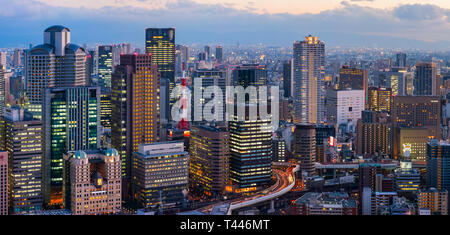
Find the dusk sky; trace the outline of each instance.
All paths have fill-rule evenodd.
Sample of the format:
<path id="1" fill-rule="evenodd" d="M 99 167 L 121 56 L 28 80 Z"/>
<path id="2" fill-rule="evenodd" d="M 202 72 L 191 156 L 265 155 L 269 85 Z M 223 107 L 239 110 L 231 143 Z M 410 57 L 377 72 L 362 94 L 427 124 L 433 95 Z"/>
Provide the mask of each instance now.
<path id="1" fill-rule="evenodd" d="M 0 0 L 0 47 L 19 46 L 42 43 L 42 31 L 50 25 L 61 24 L 72 29 L 72 41 L 79 44 L 109 43 L 130 42 L 139 46 L 144 45 L 144 30 L 148 27 L 176 27 L 176 42 L 182 44 L 200 43 L 243 44 L 263 43 L 269 45 L 283 45 L 287 46 L 309 34 L 317 35 L 330 46 L 339 46 L 350 47 L 354 46 L 418 48 L 433 49 L 450 49 L 450 0 L 427 0 L 425 5 L 421 0 L 279 0 L 255 0 L 251 1 L 233 0 L 62 0 Z"/>

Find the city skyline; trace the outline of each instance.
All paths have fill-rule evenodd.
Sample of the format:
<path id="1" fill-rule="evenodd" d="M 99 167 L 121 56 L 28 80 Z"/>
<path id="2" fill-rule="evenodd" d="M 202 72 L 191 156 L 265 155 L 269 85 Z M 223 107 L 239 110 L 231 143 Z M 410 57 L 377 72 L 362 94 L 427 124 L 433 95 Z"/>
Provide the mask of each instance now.
<path id="1" fill-rule="evenodd" d="M 0 0 L 3 8 L 0 12 L 0 20 L 7 22 L 0 27 L 0 47 L 18 46 L 27 47 L 29 43 L 35 44 L 39 42 L 36 36 L 45 25 L 58 24 L 65 25 L 77 33 L 72 40 L 87 44 L 100 43 L 106 44 L 126 41 L 138 46 L 143 46 L 144 29 L 151 27 L 173 27 L 177 29 L 177 44 L 207 43 L 216 42 L 222 44 L 252 44 L 261 43 L 269 45 L 287 46 L 309 34 L 317 35 L 330 46 L 360 46 L 410 49 L 417 48 L 442 50 L 449 49 L 450 35 L 446 34 L 446 29 L 450 29 L 450 4 L 441 0 L 429 1 L 426 5 L 414 0 L 393 1 L 387 5 L 385 0 L 361 1 L 334 1 L 318 0 L 316 8 L 304 1 L 293 3 L 283 0 L 272 11 L 260 11 L 270 5 L 264 0 L 258 3 L 234 4 L 238 1 L 229 0 L 208 2 L 204 1 L 129 1 L 125 3 L 121 1 L 97 1 L 89 5 L 87 1 L 81 1 L 75 6 L 71 0 L 60 3 L 50 0 L 35 1 L 31 0 L 10 1 Z M 307 12 L 296 12 L 296 9 L 312 9 Z M 285 12 L 283 6 L 294 4 Z M 150 5 L 155 7 L 145 7 Z"/>

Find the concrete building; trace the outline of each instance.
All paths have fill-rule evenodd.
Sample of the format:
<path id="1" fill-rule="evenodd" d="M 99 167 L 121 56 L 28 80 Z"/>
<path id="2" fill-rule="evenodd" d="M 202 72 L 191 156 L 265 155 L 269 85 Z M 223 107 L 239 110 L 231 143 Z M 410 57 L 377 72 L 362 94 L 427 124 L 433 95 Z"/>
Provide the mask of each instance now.
<path id="1" fill-rule="evenodd" d="M 414 95 L 419 96 L 438 96 L 439 94 L 440 79 L 437 75 L 437 64 L 432 62 L 431 63 L 421 62 L 416 63 L 416 67 L 414 81 Z"/>
<path id="2" fill-rule="evenodd" d="M 306 172 L 310 175 L 314 174 L 315 170 L 316 156 L 316 131 L 314 125 L 306 124 L 296 124 L 294 132 L 294 142 L 292 148 L 295 161 L 300 165 L 302 172 Z"/>
<path id="3" fill-rule="evenodd" d="M 1 153 L 0 151 L 0 215 L 8 215 L 8 204 L 9 206 L 8 199 L 8 154 L 6 151 L 2 151 Z"/>
<path id="4" fill-rule="evenodd" d="M 444 189 L 440 190 L 439 190 L 435 188 L 429 188 L 431 189 L 424 190 L 420 190 L 418 194 L 418 208 L 421 209 L 428 209 L 430 212 L 430 214 L 448 215 L 448 206 L 449 200 L 448 195 L 448 191 Z"/>
<path id="5" fill-rule="evenodd" d="M 121 156 L 123 163 L 122 173 L 125 178 L 124 183 L 123 193 L 128 194 L 129 190 L 131 163 L 131 157 L 133 153 L 138 151 L 140 144 L 158 142 L 161 134 L 160 119 L 160 75 L 157 70 L 157 66 L 153 62 L 153 58 L 151 54 L 133 55 L 122 55 L 120 65 L 116 69 L 112 76 L 112 87 L 111 100 L 112 104 L 111 129 L 111 141 L 112 147 L 118 150 Z"/>
<path id="6" fill-rule="evenodd" d="M 100 87 L 79 87 L 59 88 L 50 88 L 45 91 L 44 96 L 43 114 L 42 116 L 44 129 L 43 134 L 44 157 L 43 164 L 43 179 L 44 203 L 50 207 L 59 207 L 63 204 L 62 191 L 63 154 L 69 151 L 84 150 L 92 150 L 100 148 L 100 133 L 101 129 L 100 120 Z"/>
<path id="7" fill-rule="evenodd" d="M 189 162 L 189 156 L 188 152 L 184 151 L 184 146 L 183 142 L 160 142 L 151 144 L 140 144 L 137 152 L 133 153 L 131 174 L 132 176 L 131 187 L 132 195 L 134 195 L 134 200 L 142 207 L 146 208 L 158 205 L 161 207 L 167 204 L 174 204 L 183 202 L 185 199 L 184 191 L 188 188 Z"/>
<path id="8" fill-rule="evenodd" d="M 76 151 L 64 155 L 64 206 L 71 210 L 73 215 L 89 215 L 116 214 L 120 212 L 122 203 L 121 192 L 121 163 L 120 156 L 117 150 L 113 149 L 109 149 L 105 151 L 98 150 Z"/>
<path id="9" fill-rule="evenodd" d="M 391 125 L 387 121 L 386 115 L 378 114 L 372 111 L 368 110 L 364 110 L 362 113 L 362 118 L 357 121 L 356 132 L 357 132 L 356 139 L 356 153 L 359 155 L 370 154 L 374 154 L 378 152 L 382 152 L 386 154 L 390 154 L 391 150 L 391 145 L 392 141 L 391 136 Z M 373 116 L 373 118 L 365 118 L 364 115 Z"/>
<path id="10" fill-rule="evenodd" d="M 339 126 L 343 124 L 347 125 L 350 132 L 354 132 L 356 127 L 357 122 L 361 117 L 361 113 L 365 108 L 365 90 L 336 90 L 330 89 L 327 93 L 327 123 L 332 124 Z"/>
<path id="11" fill-rule="evenodd" d="M 318 37 L 307 36 L 304 41 L 296 41 L 293 46 L 293 67 L 294 91 L 293 95 L 294 101 L 294 123 L 307 123 L 318 124 L 325 123 L 325 107 L 324 103 L 325 93 L 324 81 L 325 65 L 325 46 L 324 42 L 320 41 Z"/>
<path id="12" fill-rule="evenodd" d="M 190 187 L 192 190 L 208 196 L 220 196 L 225 191 L 225 187 L 230 184 L 230 160 L 229 137 L 229 132 L 224 128 L 219 128 L 207 126 L 196 126 L 191 129 L 190 135 L 189 154 L 190 154 L 189 169 L 190 174 L 189 179 Z"/>
<path id="13" fill-rule="evenodd" d="M 43 175 L 42 174 L 43 155 L 42 146 L 42 124 L 41 120 L 34 119 L 30 113 L 18 108 L 7 108 L 4 116 L 1 120 L 0 131 L 1 132 L 0 147 L 8 152 L 9 158 L 8 166 L 9 166 L 8 178 L 9 186 L 9 212 L 12 214 L 20 214 L 35 210 L 41 210 L 43 205 L 42 184 Z"/>
<path id="14" fill-rule="evenodd" d="M 439 141 L 435 139 L 431 139 L 427 144 L 426 151 L 426 158 L 427 186 L 430 187 L 436 188 L 439 190 L 445 189 L 446 191 L 450 190 L 450 143 L 443 141 Z"/>
<path id="15" fill-rule="evenodd" d="M 47 88 L 58 87 L 63 87 L 84 86 L 89 85 L 88 82 L 86 69 L 87 55 L 86 51 L 81 47 L 71 43 L 71 33 L 69 29 L 63 26 L 58 25 L 47 28 L 44 32 L 44 44 L 36 46 L 31 49 L 26 51 L 25 56 L 25 71 L 26 89 L 26 93 L 30 103 L 29 111 L 37 118 L 41 120 L 43 99 L 43 93 Z"/>
<path id="16" fill-rule="evenodd" d="M 413 168 L 412 167 L 412 162 L 407 160 L 400 162 L 400 168 L 396 169 L 394 173 L 394 187 L 395 191 L 400 192 L 410 192 L 415 193 L 419 190 L 420 186 L 420 173 L 417 169 Z"/>
<path id="17" fill-rule="evenodd" d="M 346 193 L 329 192 L 319 193 L 308 192 L 304 195 L 295 201 L 293 205 L 293 213 L 296 215 L 358 215 L 357 204 L 356 200 L 352 198 Z"/>
<path id="18" fill-rule="evenodd" d="M 391 109 L 392 95 L 392 89 L 390 88 L 378 87 L 369 87 L 368 90 L 367 99 L 367 103 L 366 105 L 367 109 L 372 111 L 379 112 L 386 112 L 390 113 Z"/>

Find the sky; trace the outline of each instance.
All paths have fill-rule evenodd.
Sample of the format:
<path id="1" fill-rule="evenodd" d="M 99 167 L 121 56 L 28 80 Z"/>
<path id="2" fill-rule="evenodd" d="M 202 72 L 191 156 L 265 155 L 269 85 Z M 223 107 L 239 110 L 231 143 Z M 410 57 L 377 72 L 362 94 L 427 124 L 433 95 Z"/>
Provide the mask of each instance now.
<path id="1" fill-rule="evenodd" d="M 128 42 L 140 46 L 145 43 L 145 27 L 176 27 L 176 43 L 183 44 L 251 44 L 260 43 L 277 46 L 291 46 L 295 40 L 302 40 L 304 36 L 311 34 L 320 37 L 328 46 L 357 47 L 371 47 L 437 49 L 450 49 L 450 0 L 270 0 L 12 0 L 0 0 L 0 48 L 42 43 L 42 33 L 48 26 L 60 24 L 70 28 L 72 32 L 72 42 L 79 44 L 112 43 Z"/>

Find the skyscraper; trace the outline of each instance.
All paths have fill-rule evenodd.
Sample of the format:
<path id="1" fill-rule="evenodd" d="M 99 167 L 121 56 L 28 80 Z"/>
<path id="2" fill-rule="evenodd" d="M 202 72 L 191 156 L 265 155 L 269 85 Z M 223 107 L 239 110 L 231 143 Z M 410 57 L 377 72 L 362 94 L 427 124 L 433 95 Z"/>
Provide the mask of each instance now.
<path id="1" fill-rule="evenodd" d="M 392 106 L 391 110 L 392 120 L 394 127 L 408 127 L 406 128 L 417 127 L 421 128 L 425 127 L 428 128 L 430 138 L 441 138 L 441 102 L 439 97 L 431 96 L 394 96 L 393 99 Z"/>
<path id="2" fill-rule="evenodd" d="M 70 30 L 63 26 L 58 25 L 47 28 L 44 32 L 44 44 L 36 46 L 31 49 L 26 51 L 25 68 L 26 93 L 30 103 L 29 109 L 37 119 L 42 119 L 42 109 L 43 93 L 47 88 L 58 87 L 64 87 L 83 86 L 88 84 L 86 69 L 86 53 L 83 48 L 70 42 Z"/>
<path id="3" fill-rule="evenodd" d="M 368 110 L 379 112 L 388 112 L 388 114 L 391 110 L 392 90 L 391 88 L 377 87 L 369 87 L 367 97 L 367 102 L 366 106 Z"/>
<path id="4" fill-rule="evenodd" d="M 435 96 L 439 95 L 438 90 L 440 83 L 437 77 L 437 65 L 434 63 L 429 63 L 421 62 L 416 64 L 416 68 L 414 80 L 414 95 L 419 96 Z"/>
<path id="5" fill-rule="evenodd" d="M 46 90 L 44 96 L 43 114 L 44 134 L 44 154 L 45 154 L 43 171 L 44 199 L 44 203 L 50 207 L 58 207 L 62 206 L 62 191 L 63 155 L 69 151 L 98 149 L 100 146 L 100 87 L 71 87 L 69 88 L 51 88 Z"/>
<path id="6" fill-rule="evenodd" d="M 302 123 L 300 124 L 296 124 L 294 132 L 294 141 L 293 148 L 294 160 L 299 163 L 302 171 L 308 173 L 308 175 L 312 175 L 315 171 L 316 153 L 316 133 L 314 125 Z"/>
<path id="7" fill-rule="evenodd" d="M 439 190 L 450 190 L 450 143 L 443 141 L 439 141 L 433 138 L 427 145 L 427 153 L 426 162 L 427 166 L 426 170 L 427 174 L 427 186 L 430 187 L 436 188 Z"/>
<path id="8" fill-rule="evenodd" d="M 102 87 L 103 90 L 108 91 L 110 90 L 111 86 L 112 63 L 112 57 L 113 53 L 112 50 L 112 46 L 108 45 L 103 45 L 98 47 L 98 86 Z"/>
<path id="9" fill-rule="evenodd" d="M 283 81 L 284 97 L 288 98 L 293 96 L 293 91 L 292 93 L 293 88 L 292 69 L 292 60 L 290 60 L 283 63 Z"/>
<path id="10" fill-rule="evenodd" d="M 344 90 L 348 88 L 350 88 L 353 90 L 364 90 L 366 94 L 367 93 L 368 83 L 368 70 L 364 69 L 351 68 L 347 66 L 345 66 L 340 69 L 339 74 L 339 82 L 338 89 L 340 90 Z"/>
<path id="11" fill-rule="evenodd" d="M 140 206 L 148 208 L 159 204 L 161 206 L 168 203 L 178 203 L 184 200 L 183 191 L 188 189 L 189 161 L 189 156 L 188 152 L 184 151 L 184 146 L 183 142 L 161 142 L 150 144 L 140 144 L 138 150 L 133 155 L 133 161 L 131 173 L 132 177 L 131 187 L 134 198 Z M 148 172 L 152 172 L 150 175 Z"/>
<path id="12" fill-rule="evenodd" d="M 0 65 L 0 117 L 3 116 L 4 111 L 5 107 L 5 96 L 7 95 L 5 91 L 5 85 L 6 81 L 5 77 L 4 68 L 6 68 L 6 66 Z M 9 83 L 8 84 L 9 86 Z"/>
<path id="13" fill-rule="evenodd" d="M 0 128 L 1 134 L 0 147 L 8 152 L 9 158 L 9 171 L 8 176 L 9 186 L 10 212 L 14 214 L 18 214 L 34 210 L 38 210 L 42 209 L 43 200 L 42 189 L 42 163 L 43 159 L 42 142 L 42 122 L 33 118 L 31 114 L 24 110 L 16 107 L 7 109 L 2 119 Z"/>
<path id="14" fill-rule="evenodd" d="M 407 63 L 407 55 L 404 53 L 397 53 L 396 56 L 396 60 L 395 65 L 400 68 L 403 68 L 408 66 Z"/>
<path id="15" fill-rule="evenodd" d="M 157 66 L 152 63 L 153 56 L 149 54 L 132 54 L 130 55 L 122 55 L 120 65 L 117 66 L 115 71 L 112 76 L 112 85 L 111 100 L 112 104 L 111 127 L 111 141 L 112 147 L 118 150 L 122 160 L 122 171 L 123 175 L 128 180 L 130 176 L 131 158 L 132 152 L 137 152 L 140 144 L 152 143 L 159 141 L 160 131 L 160 76 L 157 70 Z M 126 193 L 129 188 L 125 187 L 122 192 Z M 130 182 L 124 179 L 124 185 Z"/>
<path id="16" fill-rule="evenodd" d="M 362 118 L 358 120 L 356 130 L 357 130 L 356 141 L 356 153 L 359 155 L 370 154 L 374 154 L 378 152 L 382 152 L 386 154 L 390 154 L 391 138 L 391 125 L 387 122 L 387 118 L 381 117 L 373 111 L 367 110 L 362 112 Z M 366 115 L 373 116 L 373 118 L 365 118 Z"/>
<path id="17" fill-rule="evenodd" d="M 347 127 L 350 131 L 354 131 L 356 126 L 357 120 L 361 118 L 361 112 L 364 110 L 365 104 L 364 100 L 365 94 L 364 90 L 337 90 L 329 89 L 327 92 L 327 123 L 334 124 L 338 127 L 341 125 L 347 125 Z"/>
<path id="18" fill-rule="evenodd" d="M 170 96 L 170 107 L 174 102 L 175 97 L 172 97 L 172 91 L 175 85 L 175 28 L 146 28 L 146 54 L 151 53 L 152 57 L 152 63 L 157 65 L 157 69 L 160 73 L 161 79 L 169 79 L 168 93 Z"/>
<path id="19" fill-rule="evenodd" d="M 2 151 L 1 153 L 0 151 L 0 215 L 8 215 L 8 154 L 6 151 Z"/>
<path id="20" fill-rule="evenodd" d="M 294 123 L 308 123 L 317 124 L 324 123 L 325 111 L 324 102 L 325 90 L 324 83 L 325 61 L 325 44 L 320 41 L 318 37 L 308 36 L 305 41 L 298 41 L 294 43 L 293 59 L 294 91 Z"/>
<path id="21" fill-rule="evenodd" d="M 190 188 L 198 193 L 210 196 L 219 196 L 225 191 L 225 187 L 229 182 L 230 163 L 229 133 L 226 129 L 206 126 L 199 126 L 197 127 L 193 127 L 190 133 L 190 143 L 189 148 L 190 160 L 189 165 L 190 177 Z"/>
<path id="22" fill-rule="evenodd" d="M 121 163 L 120 156 L 114 148 L 105 150 L 100 150 L 74 151 L 64 154 L 64 204 L 66 208 L 71 210 L 73 215 L 92 215 L 115 214 L 121 211 Z"/>
<path id="23" fill-rule="evenodd" d="M 230 151 L 231 155 L 230 164 L 230 177 L 233 183 L 241 190 L 253 190 L 270 182 L 272 171 L 272 133 L 271 118 L 260 115 L 253 117 L 250 116 L 250 110 L 252 109 L 260 113 L 261 109 L 262 99 L 248 97 L 245 102 L 250 102 L 244 104 L 239 101 L 234 102 L 234 113 L 229 123 L 230 137 Z M 251 86 L 259 87 L 267 84 L 267 72 L 263 66 L 257 65 L 241 65 L 233 69 L 232 76 L 234 86 L 241 86 L 245 89 Z M 244 110 L 245 115 L 238 113 L 237 110 Z M 268 105 L 266 110 L 271 110 Z"/>
<path id="24" fill-rule="evenodd" d="M 222 46 L 217 46 L 216 49 L 216 54 L 215 54 L 217 62 L 218 63 L 220 64 L 223 63 L 223 50 Z"/>

